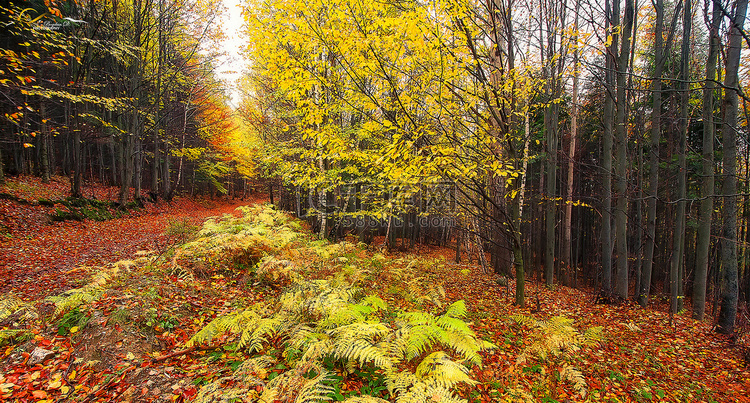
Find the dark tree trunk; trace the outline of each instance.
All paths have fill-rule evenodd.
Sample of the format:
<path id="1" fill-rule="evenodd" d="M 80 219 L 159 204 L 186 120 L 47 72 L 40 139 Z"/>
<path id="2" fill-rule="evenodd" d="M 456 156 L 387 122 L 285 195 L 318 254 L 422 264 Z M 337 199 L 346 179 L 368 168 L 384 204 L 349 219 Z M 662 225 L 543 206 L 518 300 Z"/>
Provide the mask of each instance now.
<path id="1" fill-rule="evenodd" d="M 738 294 L 737 239 L 737 181 L 736 174 L 737 152 L 738 96 L 737 89 L 739 85 L 738 74 L 742 44 L 742 35 L 748 0 L 737 0 L 730 30 L 726 54 L 726 72 L 724 85 L 726 89 L 723 104 L 724 122 L 722 130 L 723 144 L 723 162 L 724 178 L 722 190 L 724 196 L 722 254 L 722 266 L 724 270 L 721 283 L 721 306 L 718 319 L 718 332 L 729 334 L 734 331 L 734 324 L 737 312 Z"/>

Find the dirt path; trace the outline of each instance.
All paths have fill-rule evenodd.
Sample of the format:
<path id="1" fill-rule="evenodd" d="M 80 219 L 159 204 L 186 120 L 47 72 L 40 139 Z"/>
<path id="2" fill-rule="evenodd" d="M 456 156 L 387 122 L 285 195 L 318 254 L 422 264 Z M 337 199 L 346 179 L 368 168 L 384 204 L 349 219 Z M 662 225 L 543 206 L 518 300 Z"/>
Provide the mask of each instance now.
<path id="1" fill-rule="evenodd" d="M 48 216 L 55 208 L 0 199 L 0 222 L 4 230 L 0 237 L 0 295 L 11 292 L 26 300 L 40 298 L 83 285 L 91 272 L 85 266 L 98 266 L 130 257 L 139 250 L 153 250 L 159 252 L 175 241 L 164 233 L 171 222 L 186 220 L 192 224 L 199 225 L 208 217 L 230 214 L 239 206 L 262 201 L 264 196 L 260 195 L 250 200 L 238 200 L 230 201 L 210 200 L 200 201 L 178 198 L 170 202 L 160 201 L 155 204 L 147 204 L 144 209 L 121 218 L 98 222 L 89 220 L 77 221 L 51 222 Z M 38 195 L 23 191 L 23 186 L 11 186 L 9 190 L 18 190 L 16 195 L 33 203 Z M 101 194 L 103 199 L 112 194 L 111 188 L 102 187 L 91 192 Z M 62 187 L 61 191 L 43 195 L 48 198 L 65 197 L 56 193 L 64 192 L 66 188 Z"/>

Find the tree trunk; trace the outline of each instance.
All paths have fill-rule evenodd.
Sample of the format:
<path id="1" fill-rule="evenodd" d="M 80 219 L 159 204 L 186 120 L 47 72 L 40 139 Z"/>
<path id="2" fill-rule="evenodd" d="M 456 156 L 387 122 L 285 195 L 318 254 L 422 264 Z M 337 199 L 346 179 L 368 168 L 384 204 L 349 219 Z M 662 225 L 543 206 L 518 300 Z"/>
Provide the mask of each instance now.
<path id="1" fill-rule="evenodd" d="M 0 147 L 0 185 L 5 183 L 5 179 L 4 166 L 2 151 L 2 147 Z"/>
<path id="2" fill-rule="evenodd" d="M 627 196 L 627 161 L 628 127 L 626 87 L 626 79 L 629 67 L 630 40 L 633 27 L 634 7 L 634 0 L 626 0 L 625 5 L 623 26 L 621 36 L 622 43 L 620 49 L 617 71 L 617 97 L 616 136 L 615 143 L 616 147 L 615 182 L 615 231 L 617 258 L 615 288 L 618 299 L 627 300 L 629 283 L 628 271 L 627 222 L 628 201 Z"/>
<path id="3" fill-rule="evenodd" d="M 700 211 L 696 251 L 696 260 L 692 299 L 693 309 L 693 318 L 699 320 L 704 319 L 711 240 L 711 231 L 713 212 L 713 198 L 715 190 L 715 182 L 714 141 L 716 125 L 714 121 L 714 97 L 716 89 L 715 78 L 719 47 L 719 27 L 723 18 L 720 2 L 714 2 L 709 37 L 709 53 L 706 65 L 706 73 L 703 94 L 703 105 L 702 116 L 703 120 L 702 159 L 702 174 Z"/>
<path id="4" fill-rule="evenodd" d="M 718 332 L 729 334 L 734 331 L 734 326 L 737 310 L 738 296 L 737 235 L 736 231 L 737 221 L 737 184 L 736 171 L 737 159 L 738 89 L 739 85 L 738 74 L 742 44 L 742 35 L 748 0 L 737 0 L 730 30 L 726 54 L 726 72 L 724 85 L 726 89 L 723 104 L 724 121 L 722 130 L 723 144 L 723 160 L 724 178 L 722 191 L 724 196 L 722 253 L 721 258 L 724 271 L 721 281 L 721 300 L 718 321 Z"/>
<path id="5" fill-rule="evenodd" d="M 683 34 L 681 52 L 681 68 L 679 79 L 681 95 L 680 126 L 678 136 L 678 176 L 677 203 L 675 215 L 675 227 L 673 241 L 672 258 L 670 268 L 670 281 L 671 311 L 674 315 L 681 310 L 683 305 L 683 296 L 681 295 L 682 269 L 684 262 L 685 227 L 686 193 L 686 142 L 689 126 L 689 87 L 688 83 L 690 62 L 690 46 L 692 22 L 692 9 L 690 1 L 685 1 L 685 6 L 683 12 Z"/>
<path id="6" fill-rule="evenodd" d="M 607 23 L 607 30 L 615 38 L 611 41 L 606 57 L 605 78 L 606 96 L 605 94 L 603 143 L 602 152 L 603 190 L 601 242 L 602 246 L 602 291 L 608 300 L 612 291 L 612 235 L 611 231 L 612 209 L 612 162 L 613 140 L 613 123 L 615 119 L 615 105 L 614 101 L 615 91 L 615 58 L 618 46 L 615 31 L 619 24 L 619 0 L 609 0 L 605 3 Z"/>
<path id="7" fill-rule="evenodd" d="M 43 183 L 50 183 L 50 167 L 48 147 L 49 137 L 49 130 L 47 122 L 46 104 L 46 100 L 43 99 L 40 105 L 41 131 L 39 144 L 40 146 L 39 153 L 41 178 Z"/>
<path id="8" fill-rule="evenodd" d="M 554 261 L 556 238 L 555 226 L 556 222 L 556 204 L 557 162 L 558 134 L 557 126 L 558 108 L 557 103 L 553 102 L 545 112 L 545 127 L 547 134 L 546 186 L 546 190 L 545 195 L 546 199 L 545 224 L 545 282 L 547 286 L 551 286 L 554 281 Z"/>
<path id="9" fill-rule="evenodd" d="M 121 152 L 122 150 L 121 162 L 122 160 L 122 170 L 121 185 L 118 199 L 121 206 L 124 206 L 127 202 L 129 197 L 130 189 L 133 177 L 133 150 L 134 152 L 133 143 L 133 135 L 129 134 L 123 134 Z"/>
<path id="10" fill-rule="evenodd" d="M 81 172 L 83 168 L 82 147 L 80 129 L 74 126 L 73 131 L 73 138 L 72 142 L 73 152 L 73 166 L 74 164 L 73 177 L 71 191 L 71 196 L 75 198 L 82 198 L 81 185 L 82 177 Z"/>
<path id="11" fill-rule="evenodd" d="M 579 72 L 578 68 L 579 58 L 579 52 L 577 44 L 578 36 L 580 0 L 576 0 L 575 6 L 574 25 L 574 37 L 576 42 L 573 47 L 573 76 L 570 117 L 570 138 L 568 150 L 567 176 L 566 184 L 567 186 L 563 228 L 562 251 L 561 260 L 568 276 L 577 269 L 572 263 L 571 255 L 572 249 L 572 222 L 575 160 L 575 155 L 577 143 L 578 119 L 578 90 Z M 569 286 L 571 282 L 567 282 Z"/>
<path id="12" fill-rule="evenodd" d="M 664 10 L 663 0 L 656 0 L 655 9 L 656 13 L 654 53 L 655 61 L 654 79 L 652 83 L 651 142 L 649 161 L 649 181 L 647 196 L 647 219 L 646 238 L 640 286 L 640 290 L 636 291 L 638 295 L 638 303 L 643 307 L 647 306 L 650 292 L 654 255 L 656 235 L 659 162 L 659 155 L 661 131 L 662 88 L 661 77 L 665 59 L 664 55 L 663 32 Z"/>
<path id="13" fill-rule="evenodd" d="M 163 166 L 162 171 L 163 175 L 162 182 L 163 198 L 167 200 L 171 200 L 172 196 L 172 191 L 170 169 L 171 164 L 170 151 L 168 148 L 168 144 L 165 140 L 163 151 Z"/>

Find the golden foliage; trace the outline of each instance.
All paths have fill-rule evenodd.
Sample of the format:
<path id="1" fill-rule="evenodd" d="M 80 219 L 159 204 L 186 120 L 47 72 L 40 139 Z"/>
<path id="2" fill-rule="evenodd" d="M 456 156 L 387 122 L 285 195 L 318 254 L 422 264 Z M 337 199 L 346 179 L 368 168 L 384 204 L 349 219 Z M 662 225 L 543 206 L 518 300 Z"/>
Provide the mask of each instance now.
<path id="1" fill-rule="evenodd" d="M 579 351 L 582 347 L 594 345 L 603 338 L 602 334 L 603 328 L 599 326 L 589 328 L 583 334 L 573 326 L 574 320 L 561 316 L 556 316 L 546 320 L 538 320 L 532 317 L 514 314 L 511 318 L 521 325 L 534 329 L 532 344 L 517 358 L 517 363 L 525 362 L 530 356 L 534 356 L 542 360 L 546 360 L 550 357 L 566 361 L 572 359 L 575 353 Z M 566 364 L 560 374 L 561 379 L 569 381 L 573 384 L 574 389 L 584 398 L 587 392 L 587 384 L 583 375 L 580 371 L 571 365 Z"/>

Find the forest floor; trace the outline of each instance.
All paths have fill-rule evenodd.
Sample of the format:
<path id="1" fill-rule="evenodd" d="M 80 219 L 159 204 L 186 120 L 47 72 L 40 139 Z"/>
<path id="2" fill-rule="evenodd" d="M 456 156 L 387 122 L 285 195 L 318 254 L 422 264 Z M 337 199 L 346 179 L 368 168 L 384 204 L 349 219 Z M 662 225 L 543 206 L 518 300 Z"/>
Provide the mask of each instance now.
<path id="1" fill-rule="evenodd" d="M 262 203 L 263 195 L 246 201 L 194 200 L 179 197 L 169 203 L 161 201 L 122 217 L 100 222 L 90 220 L 53 222 L 48 217 L 57 207 L 39 205 L 38 199 L 63 199 L 68 189 L 67 180 L 58 177 L 48 186 L 32 178 L 12 178 L 0 191 L 22 200 L 0 200 L 0 330 L 19 329 L 17 336 L 0 338 L 0 400 L 24 402 L 189 401 L 200 395 L 201 387 L 229 377 L 247 355 L 229 347 L 186 347 L 186 342 L 215 317 L 252 304 L 276 299 L 282 289 L 255 280 L 247 270 L 238 267 L 187 277 L 166 256 L 178 246 L 191 228 L 212 217 L 236 214 L 237 205 Z M 528 308 L 513 306 L 512 284 L 500 286 L 477 265 L 452 263 L 451 249 L 421 246 L 410 254 L 386 252 L 376 247 L 357 246 L 348 256 L 325 264 L 311 258 L 308 249 L 287 249 L 284 257 L 315 270 L 315 277 L 345 266 L 339 261 L 378 262 L 378 270 L 367 271 L 361 287 L 404 309 L 439 309 L 425 298 L 416 297 L 443 288 L 445 305 L 461 299 L 467 301 L 469 326 L 478 336 L 499 346 L 482 354 L 483 366 L 472 366 L 469 375 L 478 383 L 459 387 L 458 394 L 470 402 L 538 401 L 677 402 L 750 402 L 750 372 L 746 333 L 733 340 L 714 333 L 710 321 L 696 322 L 686 313 L 671 318 L 663 312 L 630 304 L 596 305 L 592 293 L 560 286 L 549 289 L 527 282 Z M 565 351 L 542 358 L 528 352 L 544 338 L 545 327 L 522 325 L 512 318 L 519 314 L 553 323 L 557 315 L 571 319 L 581 334 L 591 327 L 602 326 L 604 336 L 593 345 L 569 345 Z M 65 290 L 84 289 L 107 270 L 103 293 L 60 315 L 55 310 Z M 101 200 L 114 197 L 115 189 L 92 185 L 84 192 Z M 583 376 L 584 390 L 562 376 L 568 367 L 576 367 Z M 339 391 L 365 390 L 366 379 L 344 379 Z M 278 373 L 285 371 L 284 365 L 273 368 Z"/>

